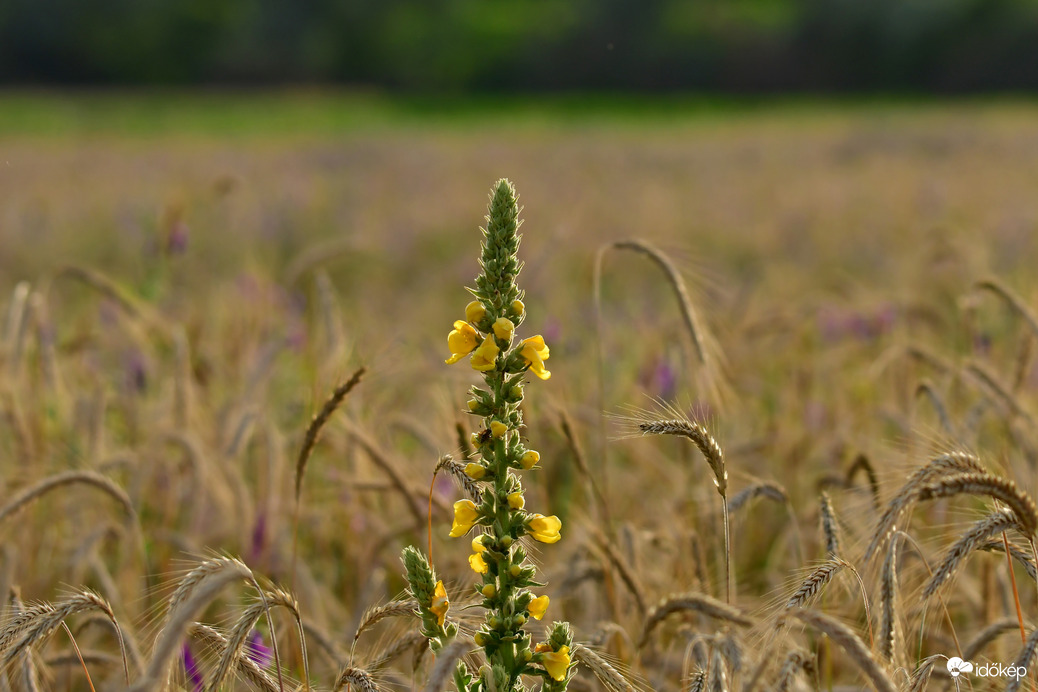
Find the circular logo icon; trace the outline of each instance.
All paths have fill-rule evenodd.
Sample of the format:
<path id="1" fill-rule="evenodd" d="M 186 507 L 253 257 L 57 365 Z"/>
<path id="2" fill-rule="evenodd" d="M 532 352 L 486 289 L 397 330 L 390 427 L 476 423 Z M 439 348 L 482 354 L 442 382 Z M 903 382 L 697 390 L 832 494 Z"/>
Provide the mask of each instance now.
<path id="1" fill-rule="evenodd" d="M 963 673 L 968 673 L 973 671 L 973 664 L 958 657 L 950 657 L 947 662 L 947 668 L 952 677 L 957 677 Z"/>

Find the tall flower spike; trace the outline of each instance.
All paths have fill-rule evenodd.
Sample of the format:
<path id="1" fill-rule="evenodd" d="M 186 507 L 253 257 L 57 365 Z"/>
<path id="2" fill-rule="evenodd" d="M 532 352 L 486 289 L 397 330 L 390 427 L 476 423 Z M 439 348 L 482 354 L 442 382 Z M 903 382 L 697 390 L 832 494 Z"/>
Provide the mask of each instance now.
<path id="1" fill-rule="evenodd" d="M 517 255 L 520 225 L 515 190 L 507 180 L 501 180 L 493 188 L 481 250 L 481 270 L 470 293 L 476 298 L 465 307 L 465 320 L 456 322 L 448 338 L 452 364 L 469 355 L 472 368 L 481 373 L 485 386 L 469 389 L 465 410 L 480 420 L 472 437 L 474 452 L 464 468 L 464 479 L 477 503 L 465 498 L 455 502 L 450 537 L 463 537 L 478 526 L 468 559 L 470 568 L 478 575 L 475 591 L 484 598 L 478 606 L 486 610 L 483 623 L 471 638 L 483 651 L 483 659 L 474 670 L 465 661 L 457 664 L 453 681 L 458 692 L 525 689 L 522 676 L 539 676 L 545 692 L 565 692 L 572 674 L 571 637 L 566 623 L 555 623 L 548 641 L 533 650 L 530 632 L 525 631 L 529 618 L 543 619 L 550 603 L 548 595 L 535 596 L 527 589 L 541 585 L 521 539 L 524 535 L 547 545 L 561 540 L 561 522 L 558 517 L 526 513 L 523 487 L 518 474 L 538 467 L 541 455 L 525 446 L 522 404 L 526 370 L 543 380 L 551 376 L 543 364 L 550 352 L 541 335 L 516 341 L 516 334 L 528 311 L 515 280 L 521 268 Z M 416 550 L 405 549 L 408 576 L 422 616 L 423 630 L 434 653 L 443 650 L 460 629 L 447 619 L 448 600 L 444 587 Z"/>

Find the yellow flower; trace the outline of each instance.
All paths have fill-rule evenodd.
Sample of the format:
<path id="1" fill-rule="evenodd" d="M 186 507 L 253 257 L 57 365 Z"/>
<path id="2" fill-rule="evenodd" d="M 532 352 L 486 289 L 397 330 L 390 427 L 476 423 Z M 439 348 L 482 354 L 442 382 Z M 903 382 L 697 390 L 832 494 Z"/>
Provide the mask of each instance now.
<path id="1" fill-rule="evenodd" d="M 471 568 L 476 572 L 480 574 L 484 574 L 488 571 L 488 567 L 482 555 L 486 548 L 483 543 L 484 536 L 480 535 L 473 539 L 471 545 L 473 552 L 469 557 L 469 563 Z"/>
<path id="2" fill-rule="evenodd" d="M 553 651 L 549 651 L 541 653 L 541 663 L 553 679 L 557 681 L 563 681 L 570 665 L 569 647 L 564 645 L 557 652 Z M 543 645 L 538 645 L 538 650 Z"/>
<path id="3" fill-rule="evenodd" d="M 493 332 L 497 338 L 507 342 L 510 342 L 513 336 L 515 327 L 511 320 L 504 317 L 501 317 L 496 320 L 492 326 Z"/>
<path id="4" fill-rule="evenodd" d="M 528 610 L 531 616 L 537 620 L 541 620 L 545 614 L 549 604 L 549 598 L 546 594 L 531 601 L 528 606 Z"/>
<path id="5" fill-rule="evenodd" d="M 480 592 L 483 596 L 487 598 L 491 598 L 495 595 L 496 591 L 496 587 L 492 584 L 487 584 L 483 586 Z"/>
<path id="6" fill-rule="evenodd" d="M 445 361 L 449 365 L 457 362 L 476 348 L 478 334 L 474 328 L 467 323 L 459 320 L 454 322 L 454 329 L 448 334 L 448 347 L 453 355 Z"/>
<path id="7" fill-rule="evenodd" d="M 429 610 L 437 616 L 437 621 L 440 628 L 444 625 L 446 614 L 449 608 L 450 604 L 446 594 L 445 588 L 441 580 L 436 583 L 431 604 Z"/>
<path id="8" fill-rule="evenodd" d="M 452 528 L 450 532 L 450 537 L 459 537 L 468 532 L 479 519 L 480 515 L 475 505 L 471 500 L 463 499 L 454 503 L 454 516 Z"/>
<path id="9" fill-rule="evenodd" d="M 544 361 L 549 358 L 549 349 L 546 345 L 542 336 L 538 335 L 523 340 L 520 354 L 529 365 L 534 374 L 542 380 L 550 379 L 551 373 L 544 368 Z"/>
<path id="10" fill-rule="evenodd" d="M 540 514 L 534 514 L 526 522 L 528 532 L 537 541 L 550 544 L 557 542 L 561 539 L 560 531 L 562 524 L 560 519 L 554 515 L 547 517 Z"/>
<path id="11" fill-rule="evenodd" d="M 474 480 L 480 480 L 486 475 L 486 469 L 480 463 L 470 462 L 464 467 L 464 471 L 467 476 Z"/>
<path id="12" fill-rule="evenodd" d="M 529 470 L 538 463 L 540 456 L 538 452 L 533 450 L 528 450 L 521 456 L 520 463 L 524 469 Z"/>
<path id="13" fill-rule="evenodd" d="M 517 318 L 522 318 L 525 312 L 525 306 L 522 300 L 514 300 L 511 306 L 512 312 Z"/>
<path id="14" fill-rule="evenodd" d="M 473 369 L 480 371 L 487 371 L 494 370 L 496 365 L 495 362 L 500 350 L 495 341 L 494 337 L 488 335 L 483 341 L 481 345 L 473 352 L 470 362 Z"/>
<path id="15" fill-rule="evenodd" d="M 524 496 L 519 492 L 512 493 L 507 496 L 507 501 L 510 508 L 516 510 L 524 509 L 525 501 Z"/>
<path id="16" fill-rule="evenodd" d="M 500 438 L 504 436 L 508 429 L 504 423 L 495 420 L 491 422 L 490 429 L 494 438 Z"/>
<path id="17" fill-rule="evenodd" d="M 466 306 L 465 311 L 466 320 L 477 325 L 482 320 L 486 313 L 484 306 L 478 301 L 472 301 Z"/>

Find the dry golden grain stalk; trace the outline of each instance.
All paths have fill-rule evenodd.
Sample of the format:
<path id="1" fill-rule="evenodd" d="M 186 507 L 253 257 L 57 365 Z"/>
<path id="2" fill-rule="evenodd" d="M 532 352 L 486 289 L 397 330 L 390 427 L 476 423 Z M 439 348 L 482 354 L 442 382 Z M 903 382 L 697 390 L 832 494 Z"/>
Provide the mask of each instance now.
<path id="1" fill-rule="evenodd" d="M 370 671 L 375 671 L 387 665 L 396 658 L 405 652 L 420 647 L 424 651 L 428 646 L 428 640 L 420 631 L 410 631 L 398 638 L 389 646 L 384 648 L 379 651 L 379 656 L 368 664 L 365 668 Z"/>
<path id="2" fill-rule="evenodd" d="M 811 572 L 785 604 L 786 609 L 802 607 L 824 588 L 842 569 L 849 566 L 844 560 L 836 556 L 832 556 L 824 563 Z"/>
<path id="3" fill-rule="evenodd" d="M 700 668 L 697 668 L 689 677 L 687 690 L 690 692 L 703 692 L 706 688 L 706 672 Z"/>
<path id="4" fill-rule="evenodd" d="M 378 692 L 379 688 L 375 683 L 370 673 L 363 669 L 351 666 L 343 669 L 338 676 L 333 688 L 333 692 L 338 692 L 348 685 L 356 685 L 361 692 Z"/>
<path id="5" fill-rule="evenodd" d="M 1032 556 L 1016 545 L 1010 542 L 1010 553 L 1013 558 L 1022 565 L 1032 581 L 1038 581 L 1038 571 L 1035 566 Z M 1005 546 L 1001 540 L 990 540 L 977 549 L 989 552 L 1005 552 Z"/>
<path id="6" fill-rule="evenodd" d="M 698 423 L 683 419 L 663 419 L 652 421 L 646 421 L 639 424 L 638 428 L 643 434 L 666 435 L 682 436 L 692 441 L 702 454 L 707 462 L 714 476 L 715 487 L 722 498 L 726 497 L 728 478 L 723 452 L 717 442 L 703 426 Z"/>
<path id="7" fill-rule="evenodd" d="M 200 565 L 190 572 L 181 581 L 169 600 L 168 609 L 151 654 L 151 660 L 141 680 L 132 688 L 134 692 L 152 692 L 168 687 L 171 674 L 171 661 L 179 646 L 181 639 L 197 612 L 210 603 L 224 587 L 233 582 L 244 580 L 254 585 L 260 591 L 251 570 L 239 560 L 228 558 L 215 558 Z"/>
<path id="8" fill-rule="evenodd" d="M 434 475 L 440 470 L 446 470 L 451 476 L 466 492 L 475 504 L 479 505 L 482 501 L 482 491 L 477 482 L 467 475 L 464 470 L 464 466 L 455 460 L 449 453 L 442 456 L 434 469 Z"/>
<path id="9" fill-rule="evenodd" d="M 957 437 L 958 433 L 948 414 L 947 409 L 940 395 L 936 390 L 932 382 L 927 379 L 923 379 L 917 386 L 915 393 L 916 397 L 925 396 L 932 406 L 937 415 L 942 427 L 947 434 L 953 438 Z"/>
<path id="10" fill-rule="evenodd" d="M 727 672 L 723 657 L 718 649 L 714 648 L 711 658 L 711 662 L 708 671 L 708 675 L 707 688 L 712 692 L 727 692 Z"/>
<path id="11" fill-rule="evenodd" d="M 1005 407 L 1008 411 L 1024 420 L 1033 430 L 1038 424 L 1035 419 L 1008 387 L 999 380 L 997 376 L 979 362 L 971 361 L 965 367 L 966 372 L 974 376 L 990 394 Z"/>
<path id="12" fill-rule="evenodd" d="M 393 601 L 384 605 L 371 607 L 363 613 L 353 639 L 356 641 L 364 631 L 386 618 L 405 616 L 415 616 L 418 608 L 418 602 L 413 599 Z"/>
<path id="13" fill-rule="evenodd" d="M 129 677 L 126 649 L 122 633 L 111 607 L 105 599 L 88 590 L 83 590 L 55 605 L 45 603 L 21 609 L 4 626 L 0 633 L 0 653 L 4 654 L 0 662 L 0 667 L 5 667 L 11 663 L 14 658 L 34 644 L 47 638 L 69 617 L 78 613 L 94 610 L 103 613 L 113 626 L 122 656 L 125 678 Z"/>
<path id="14" fill-rule="evenodd" d="M 136 514 L 129 497 L 125 491 L 115 483 L 101 474 L 91 471 L 68 471 L 51 476 L 31 486 L 24 489 L 0 508 L 0 523 L 52 490 L 69 485 L 78 484 L 93 486 L 107 494 L 119 504 L 130 518 L 135 518 Z"/>
<path id="15" fill-rule="evenodd" d="M 806 624 L 817 630 L 826 634 L 843 649 L 870 681 L 873 687 L 879 692 L 897 692 L 897 688 L 883 670 L 863 641 L 846 625 L 823 613 L 806 609 L 794 610 L 792 614 Z"/>
<path id="16" fill-rule="evenodd" d="M 631 567 L 609 539 L 594 527 L 590 527 L 590 533 L 596 545 L 616 570 L 625 585 L 634 598 L 640 614 L 644 614 L 647 609 L 647 601 L 644 589 Z"/>
<path id="17" fill-rule="evenodd" d="M 926 658 L 920 663 L 912 674 L 907 688 L 907 692 L 923 692 L 927 686 L 937 661 L 947 657 L 937 654 Z"/>
<path id="18" fill-rule="evenodd" d="M 645 646 L 652 631 L 669 615 L 677 612 L 692 611 L 743 627 L 747 627 L 753 624 L 752 620 L 740 610 L 705 594 L 693 593 L 671 595 L 657 603 L 647 615 L 638 646 L 641 648 Z"/>
<path id="19" fill-rule="evenodd" d="M 820 523 L 825 541 L 827 556 L 835 556 L 840 554 L 840 530 L 829 495 L 823 491 L 820 497 Z"/>
<path id="20" fill-rule="evenodd" d="M 472 646 L 472 641 L 459 636 L 437 654 L 436 662 L 431 671 L 426 685 L 423 689 L 424 692 L 441 692 L 451 677 L 459 659 L 466 654 Z"/>
<path id="21" fill-rule="evenodd" d="M 939 588 L 950 579 L 969 555 L 994 536 L 1013 528 L 1020 528 L 1015 513 L 1007 509 L 998 509 L 973 525 L 947 552 L 925 586 L 923 592 L 923 600 L 928 599 Z"/>
<path id="22" fill-rule="evenodd" d="M 268 613 L 271 607 L 278 606 L 288 609 L 299 623 L 298 604 L 292 595 L 279 589 L 273 589 L 263 594 L 263 598 L 250 605 L 238 619 L 227 637 L 228 643 L 224 650 L 213 674 L 205 688 L 206 692 L 214 692 L 219 689 L 232 670 L 237 667 L 245 650 L 250 635 L 260 617 Z M 305 663 L 306 658 L 305 639 L 301 637 L 302 657 Z M 304 679 L 309 679 L 308 673 L 304 669 Z"/>
<path id="23" fill-rule="evenodd" d="M 417 498 L 418 494 L 410 488 L 403 474 L 372 438 L 357 426 L 351 423 L 347 423 L 347 428 L 350 434 L 360 445 L 364 449 L 368 456 L 385 474 L 404 501 L 414 520 L 416 526 L 423 526 L 426 521 L 426 514 Z"/>
<path id="24" fill-rule="evenodd" d="M 760 498 L 765 498 L 784 505 L 788 500 L 788 496 L 784 488 L 776 483 L 770 482 L 759 482 L 745 488 L 734 495 L 729 502 L 729 512 L 734 513 L 753 500 Z"/>
<path id="25" fill-rule="evenodd" d="M 359 384 L 367 369 L 362 367 L 355 371 L 350 378 L 335 388 L 318 413 L 314 415 L 304 435 L 303 442 L 296 463 L 295 472 L 295 499 L 298 504 L 301 491 L 302 483 L 307 463 L 317 442 L 322 429 L 350 392 Z"/>
<path id="26" fill-rule="evenodd" d="M 918 489 L 922 485 L 933 478 L 948 474 L 971 473 L 986 473 L 975 455 L 964 452 L 954 451 L 936 456 L 924 466 L 915 471 L 890 502 L 878 521 L 871 540 L 862 559 L 862 564 L 867 564 L 881 543 L 890 537 L 892 529 L 902 515 L 916 502 Z"/>
<path id="27" fill-rule="evenodd" d="M 1014 662 L 1014 666 L 1018 668 L 1031 669 L 1031 665 L 1035 658 L 1036 649 L 1038 649 L 1038 628 L 1034 628 L 1028 637 Z M 1015 692 L 1020 689 L 1022 682 L 1026 677 L 1026 674 L 1011 679 L 1010 683 L 1005 688 L 1006 692 Z"/>
<path id="28" fill-rule="evenodd" d="M 279 692 L 278 682 L 272 678 L 256 663 L 247 657 L 237 659 L 237 672 L 252 684 L 265 692 Z M 220 633 L 208 626 L 198 623 L 193 623 L 190 629 L 189 634 L 203 642 L 209 647 L 217 651 L 225 650 L 228 645 L 227 639 Z"/>
<path id="29" fill-rule="evenodd" d="M 585 664 L 594 674 L 603 685 L 612 692 L 634 692 L 635 688 L 626 680 L 624 676 L 595 651 L 576 642 L 573 647 L 572 652 L 574 660 Z"/>
<path id="30" fill-rule="evenodd" d="M 880 597 L 881 601 L 881 613 L 879 647 L 880 658 L 885 662 L 892 662 L 898 650 L 897 645 L 898 625 L 897 620 L 898 600 L 898 555 L 899 538 L 896 534 L 890 539 L 881 573 Z"/>
<path id="31" fill-rule="evenodd" d="M 922 486 L 916 490 L 916 498 L 920 501 L 945 498 L 961 494 L 979 495 L 991 497 L 1004 503 L 1014 512 L 1021 531 L 1027 537 L 1033 536 L 1038 528 L 1038 511 L 1033 500 L 1012 481 L 984 473 L 965 473 L 952 476 L 948 476 Z"/>
<path id="32" fill-rule="evenodd" d="M 574 460 L 575 464 L 587 487 L 587 493 L 589 497 L 593 498 L 598 514 L 605 526 L 609 526 L 608 504 L 602 494 L 595 479 L 589 468 L 583 451 L 576 437 L 569 415 L 563 409 L 560 413 L 560 426 Z"/>
<path id="33" fill-rule="evenodd" d="M 1001 297 L 1024 318 L 1034 333 L 1038 336 L 1038 318 L 1021 297 L 1014 291 L 995 277 L 988 277 L 978 281 L 974 285 L 974 290 L 987 290 Z"/>
<path id="34" fill-rule="evenodd" d="M 785 692 L 793 683 L 797 675 L 802 671 L 809 672 L 812 668 L 814 660 L 814 656 L 804 651 L 794 650 L 787 655 L 776 677 L 775 685 L 772 688 L 773 692 Z"/>
<path id="35" fill-rule="evenodd" d="M 1012 631 L 1019 631 L 1019 621 L 1014 618 L 1007 618 L 994 622 L 986 627 L 964 646 L 962 656 L 963 660 L 973 660 L 982 650 L 988 644 L 1004 633 Z"/>

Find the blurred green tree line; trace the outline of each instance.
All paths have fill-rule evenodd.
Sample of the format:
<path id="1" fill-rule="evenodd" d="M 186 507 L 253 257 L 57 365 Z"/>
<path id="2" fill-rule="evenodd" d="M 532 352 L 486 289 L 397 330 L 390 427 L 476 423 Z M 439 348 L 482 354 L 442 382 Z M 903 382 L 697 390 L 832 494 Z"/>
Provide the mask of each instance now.
<path id="1" fill-rule="evenodd" d="M 233 84 L 336 83 L 429 91 L 477 91 L 581 89 L 652 90 L 701 89 L 722 91 L 923 89 L 949 91 L 1024 89 L 1038 86 L 1038 0 L 53 0 L 1 0 L 0 5 L 0 81 L 7 84 Z"/>

